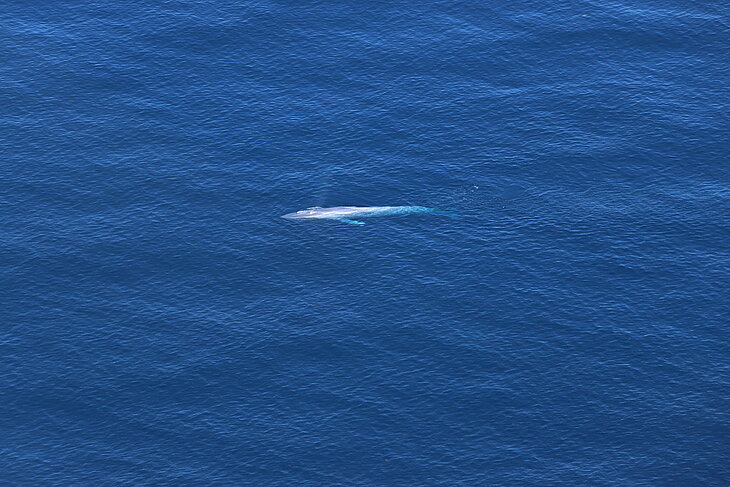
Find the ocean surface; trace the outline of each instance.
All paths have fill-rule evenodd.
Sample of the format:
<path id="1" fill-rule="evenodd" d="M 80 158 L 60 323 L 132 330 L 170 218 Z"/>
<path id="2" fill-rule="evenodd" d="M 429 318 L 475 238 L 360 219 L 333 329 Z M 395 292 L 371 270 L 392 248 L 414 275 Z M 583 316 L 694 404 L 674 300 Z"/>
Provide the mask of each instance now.
<path id="1" fill-rule="evenodd" d="M 439 2 L 190 0 L 186 1 L 10 0 L 0 11 L 0 486 L 511 487 L 726 487 L 730 485 L 730 5 L 726 1 L 512 0 Z M 313 206 L 419 205 L 455 212 L 457 218 L 431 214 L 369 218 L 364 226 L 281 219 L 281 215 Z"/>

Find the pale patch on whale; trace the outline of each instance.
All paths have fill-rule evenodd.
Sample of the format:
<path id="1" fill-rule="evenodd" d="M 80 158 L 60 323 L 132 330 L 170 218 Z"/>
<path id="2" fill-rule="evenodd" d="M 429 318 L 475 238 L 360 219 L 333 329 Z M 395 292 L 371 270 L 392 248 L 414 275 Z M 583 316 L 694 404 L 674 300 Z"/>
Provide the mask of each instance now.
<path id="1" fill-rule="evenodd" d="M 420 213 L 430 213 L 454 216 L 454 214 L 449 212 L 433 208 L 418 206 L 378 206 L 368 207 L 348 206 L 330 207 L 331 208 L 314 207 L 283 215 L 282 218 L 294 220 L 334 220 L 356 225 L 364 225 L 364 222 L 354 219 L 380 216 L 401 215 Z"/>

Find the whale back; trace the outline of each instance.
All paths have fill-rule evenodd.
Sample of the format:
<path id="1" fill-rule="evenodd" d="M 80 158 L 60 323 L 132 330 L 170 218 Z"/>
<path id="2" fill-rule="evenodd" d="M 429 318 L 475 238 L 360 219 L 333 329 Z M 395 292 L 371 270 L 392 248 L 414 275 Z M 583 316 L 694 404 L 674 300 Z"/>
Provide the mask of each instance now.
<path id="1" fill-rule="evenodd" d="M 374 206 L 368 207 L 352 206 L 323 207 L 312 207 L 292 213 L 285 214 L 282 218 L 293 219 L 347 219 L 351 217 L 367 217 L 419 213 L 424 213 L 439 212 L 442 210 L 420 206 Z M 449 212 L 443 212 L 445 215 Z"/>

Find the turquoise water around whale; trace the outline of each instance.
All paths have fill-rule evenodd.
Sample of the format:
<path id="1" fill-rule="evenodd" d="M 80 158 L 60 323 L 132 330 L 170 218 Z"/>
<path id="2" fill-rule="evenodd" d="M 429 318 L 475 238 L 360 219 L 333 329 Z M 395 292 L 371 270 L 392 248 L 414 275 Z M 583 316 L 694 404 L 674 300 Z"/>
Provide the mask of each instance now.
<path id="1" fill-rule="evenodd" d="M 730 484 L 730 180 L 729 151 L 730 9 L 725 2 L 654 1 L 316 2 L 203 0 L 27 2 L 6 2 L 1 18 L 0 109 L 0 244 L 3 275 L 0 296 L 0 486 L 506 486 L 724 487 Z M 313 206 L 417 205 L 456 212 L 456 218 L 425 214 L 372 218 L 363 226 L 281 219 L 281 215 Z"/>

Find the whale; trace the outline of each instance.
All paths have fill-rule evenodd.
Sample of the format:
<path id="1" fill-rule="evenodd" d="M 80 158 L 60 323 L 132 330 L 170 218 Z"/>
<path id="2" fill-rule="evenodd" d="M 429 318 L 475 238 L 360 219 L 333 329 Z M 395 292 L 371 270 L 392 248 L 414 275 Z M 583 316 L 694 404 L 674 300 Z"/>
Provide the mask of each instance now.
<path id="1" fill-rule="evenodd" d="M 397 215 L 404 215 L 422 213 L 429 213 L 454 216 L 453 213 L 433 208 L 418 206 L 372 206 L 368 207 L 352 206 L 339 206 L 326 208 L 320 207 L 311 207 L 306 209 L 283 215 L 282 218 L 290 220 L 332 220 L 355 225 L 363 225 L 366 224 L 357 218 L 364 218 Z"/>

